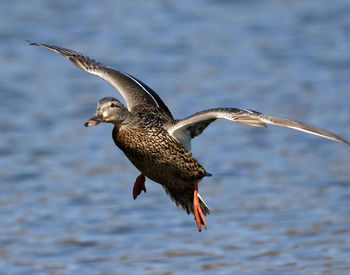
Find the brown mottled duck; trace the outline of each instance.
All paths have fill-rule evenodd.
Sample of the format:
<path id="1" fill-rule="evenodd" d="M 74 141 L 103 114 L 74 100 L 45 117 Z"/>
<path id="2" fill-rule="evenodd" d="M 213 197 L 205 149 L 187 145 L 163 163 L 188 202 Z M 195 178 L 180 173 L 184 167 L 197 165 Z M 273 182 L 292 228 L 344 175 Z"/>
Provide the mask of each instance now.
<path id="1" fill-rule="evenodd" d="M 57 46 L 37 43 L 28 42 L 32 45 L 40 46 L 56 52 L 66 57 L 76 66 L 90 73 L 97 75 L 108 82 L 121 93 L 125 100 L 128 108 L 115 98 L 111 97 L 102 98 L 99 102 L 94 116 L 83 125 L 87 127 L 97 125 L 102 122 L 115 124 L 112 134 L 114 142 L 141 173 L 137 178 L 133 188 L 133 198 L 135 199 L 142 191 L 146 192 L 145 181 L 146 177 L 160 184 L 175 203 L 182 206 L 185 211 L 194 215 L 199 232 L 203 224 L 206 229 L 206 222 L 204 216 L 210 213 L 210 209 L 198 193 L 198 184 L 204 176 L 211 176 L 190 153 L 191 145 L 191 139 L 201 134 L 206 127 L 217 119 L 221 118 L 252 126 L 265 127 L 269 124 L 282 126 L 316 135 L 350 145 L 349 141 L 329 131 L 297 121 L 279 117 L 267 115 L 251 110 L 235 108 L 218 108 L 201 111 L 183 119 L 175 120 L 168 108 L 159 96 L 143 82 L 128 74 L 104 65 L 80 53 Z"/>

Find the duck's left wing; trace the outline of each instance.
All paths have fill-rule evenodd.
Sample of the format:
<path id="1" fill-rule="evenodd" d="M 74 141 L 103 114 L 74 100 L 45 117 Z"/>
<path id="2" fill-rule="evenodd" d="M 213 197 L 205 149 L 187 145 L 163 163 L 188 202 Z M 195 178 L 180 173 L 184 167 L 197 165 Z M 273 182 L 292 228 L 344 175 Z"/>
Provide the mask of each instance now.
<path id="1" fill-rule="evenodd" d="M 217 119 L 221 118 L 237 122 L 248 125 L 262 127 L 267 127 L 266 123 L 286 127 L 316 135 L 329 139 L 345 143 L 350 146 L 350 142 L 339 136 L 331 132 L 305 123 L 292 120 L 275 116 L 266 115 L 255 111 L 236 108 L 217 108 L 202 111 L 194 114 L 184 119 L 175 121 L 167 124 L 165 127 L 169 134 L 181 142 L 188 151 L 191 147 L 191 139 L 201 134 L 208 125 Z"/>
<path id="2" fill-rule="evenodd" d="M 27 41 L 31 45 L 40 46 L 58 53 L 69 59 L 75 66 L 88 72 L 96 75 L 107 81 L 109 83 L 121 93 L 127 104 L 129 110 L 131 111 L 133 107 L 142 104 L 148 104 L 157 107 L 169 120 L 173 120 L 173 116 L 168 108 L 156 92 L 155 92 L 144 83 L 132 76 L 128 74 L 100 63 L 93 59 L 78 52 L 57 46 Z"/>

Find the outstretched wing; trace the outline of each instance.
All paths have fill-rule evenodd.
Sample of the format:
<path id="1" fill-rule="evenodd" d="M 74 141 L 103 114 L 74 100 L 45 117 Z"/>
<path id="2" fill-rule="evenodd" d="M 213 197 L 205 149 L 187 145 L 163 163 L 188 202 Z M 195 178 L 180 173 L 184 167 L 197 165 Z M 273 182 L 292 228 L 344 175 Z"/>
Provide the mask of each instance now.
<path id="1" fill-rule="evenodd" d="M 255 111 L 235 108 L 217 108 L 202 111 L 194 114 L 184 119 L 175 121 L 168 123 L 165 127 L 169 134 L 181 142 L 188 151 L 191 147 L 191 139 L 201 134 L 208 125 L 217 119 L 221 118 L 237 122 L 248 125 L 262 127 L 267 127 L 266 123 L 286 127 L 316 135 L 329 139 L 345 143 L 350 146 L 350 142 L 335 134 L 326 130 L 300 122 L 284 118 L 266 115 Z"/>
<path id="2" fill-rule="evenodd" d="M 130 75 L 112 68 L 104 65 L 78 52 L 52 45 L 37 43 L 28 41 L 30 45 L 34 45 L 43 47 L 56 52 L 68 58 L 71 62 L 73 64 L 79 68 L 96 75 L 107 81 L 109 83 L 121 93 L 127 104 L 129 110 L 132 110 L 133 107 L 140 104 L 149 104 L 158 108 L 164 113 L 169 120 L 173 120 L 173 116 L 168 108 L 162 100 L 154 91 L 141 81 Z"/>

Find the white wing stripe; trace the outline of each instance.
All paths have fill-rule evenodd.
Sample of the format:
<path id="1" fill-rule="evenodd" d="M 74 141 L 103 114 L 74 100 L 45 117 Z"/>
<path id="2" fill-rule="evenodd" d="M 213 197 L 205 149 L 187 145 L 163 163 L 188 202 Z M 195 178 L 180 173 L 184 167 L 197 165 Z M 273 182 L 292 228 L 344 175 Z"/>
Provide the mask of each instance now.
<path id="1" fill-rule="evenodd" d="M 122 74 L 130 78 L 131 79 L 141 87 L 153 100 L 156 104 L 159 109 L 160 107 L 157 101 L 153 96 L 152 94 L 147 91 L 147 89 L 144 89 L 146 88 L 134 78 L 130 75 L 126 73 L 120 71 Z"/>

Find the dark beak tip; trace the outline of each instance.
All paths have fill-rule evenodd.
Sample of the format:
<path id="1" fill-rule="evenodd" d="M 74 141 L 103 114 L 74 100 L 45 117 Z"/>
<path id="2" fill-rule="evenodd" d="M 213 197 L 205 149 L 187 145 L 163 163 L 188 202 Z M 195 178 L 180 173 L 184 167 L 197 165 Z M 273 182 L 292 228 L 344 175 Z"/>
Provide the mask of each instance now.
<path id="1" fill-rule="evenodd" d="M 91 118 L 91 119 L 87 121 L 83 124 L 85 127 L 94 126 L 98 125 L 101 121 L 101 120 L 95 117 Z"/>

